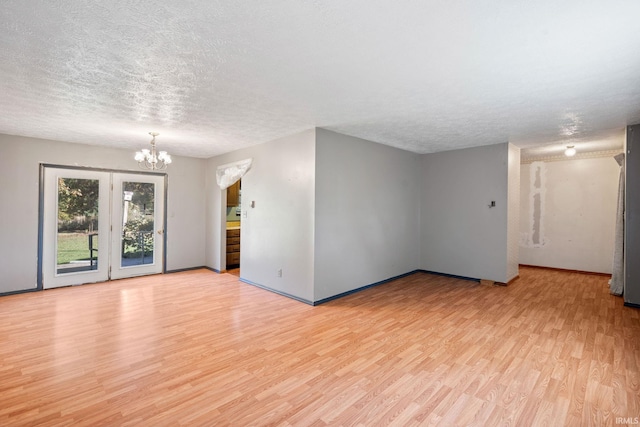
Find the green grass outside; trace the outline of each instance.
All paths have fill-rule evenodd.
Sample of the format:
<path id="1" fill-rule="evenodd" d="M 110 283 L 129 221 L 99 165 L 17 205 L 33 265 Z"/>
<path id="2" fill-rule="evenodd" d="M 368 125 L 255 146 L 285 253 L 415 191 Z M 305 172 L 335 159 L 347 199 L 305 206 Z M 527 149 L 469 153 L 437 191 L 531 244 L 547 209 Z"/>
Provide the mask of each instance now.
<path id="1" fill-rule="evenodd" d="M 90 260 L 90 253 L 88 243 L 88 234 L 82 233 L 58 233 L 58 245 L 57 264 L 59 265 L 68 263 L 72 261 L 83 260 Z M 98 248 L 98 237 L 97 235 L 93 237 L 93 242 L 94 248 Z M 94 256 L 97 256 L 97 252 L 94 252 Z"/>
<path id="2" fill-rule="evenodd" d="M 82 260 L 87 261 L 91 258 L 88 243 L 88 234 L 84 233 L 68 233 L 58 233 L 58 250 L 57 265 L 67 264 L 73 261 L 78 261 Z M 140 258 L 142 253 L 134 248 L 127 248 L 127 252 L 123 254 L 123 258 Z M 98 235 L 93 236 L 93 247 L 98 249 Z M 153 257 L 153 250 L 149 250 L 145 252 L 145 257 Z M 94 251 L 94 256 L 97 257 L 98 253 Z"/>

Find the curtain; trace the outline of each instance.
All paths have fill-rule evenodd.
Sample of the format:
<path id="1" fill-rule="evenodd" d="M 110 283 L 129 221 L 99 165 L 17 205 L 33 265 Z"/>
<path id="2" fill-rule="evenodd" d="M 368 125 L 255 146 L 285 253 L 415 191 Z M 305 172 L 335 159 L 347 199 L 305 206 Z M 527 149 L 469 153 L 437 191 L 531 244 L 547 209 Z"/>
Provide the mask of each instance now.
<path id="1" fill-rule="evenodd" d="M 619 181 L 618 202 L 615 232 L 614 253 L 613 260 L 612 277 L 610 281 L 610 293 L 614 295 L 622 295 L 624 282 L 624 215 L 625 205 L 624 201 L 625 195 L 625 180 L 624 153 L 621 153 L 613 157 L 621 167 Z"/>

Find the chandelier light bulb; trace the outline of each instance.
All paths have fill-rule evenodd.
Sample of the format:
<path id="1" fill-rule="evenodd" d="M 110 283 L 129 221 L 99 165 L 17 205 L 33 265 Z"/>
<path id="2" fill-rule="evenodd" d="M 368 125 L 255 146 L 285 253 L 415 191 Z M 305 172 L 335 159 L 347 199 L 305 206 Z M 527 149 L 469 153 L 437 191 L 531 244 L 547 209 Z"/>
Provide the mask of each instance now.
<path id="1" fill-rule="evenodd" d="M 158 159 L 166 164 L 170 164 L 171 162 L 171 156 L 165 151 L 160 151 L 158 155 Z"/>

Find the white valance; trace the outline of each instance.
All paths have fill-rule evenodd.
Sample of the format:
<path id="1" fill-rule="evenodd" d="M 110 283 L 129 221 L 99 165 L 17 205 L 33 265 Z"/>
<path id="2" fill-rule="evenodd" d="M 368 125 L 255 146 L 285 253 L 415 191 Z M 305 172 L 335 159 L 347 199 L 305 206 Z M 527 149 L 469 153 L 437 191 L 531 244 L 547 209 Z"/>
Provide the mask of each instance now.
<path id="1" fill-rule="evenodd" d="M 252 163 L 252 158 L 243 160 L 218 166 L 216 172 L 216 178 L 218 186 L 223 190 L 227 189 L 245 175 L 250 170 Z"/>

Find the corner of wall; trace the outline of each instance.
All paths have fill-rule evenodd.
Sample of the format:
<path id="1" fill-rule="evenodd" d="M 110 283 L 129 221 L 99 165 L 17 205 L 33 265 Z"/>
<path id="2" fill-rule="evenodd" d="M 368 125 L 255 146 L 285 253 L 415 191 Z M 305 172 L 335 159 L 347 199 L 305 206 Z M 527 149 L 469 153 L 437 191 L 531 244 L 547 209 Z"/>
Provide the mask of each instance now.
<path id="1" fill-rule="evenodd" d="M 217 156 L 208 160 L 207 180 L 215 184 L 215 170 L 220 165 L 248 158 L 253 158 L 252 168 L 243 178 L 242 184 L 243 214 L 241 221 L 240 263 L 242 280 L 270 290 L 304 300 L 312 301 L 313 295 L 313 232 L 315 193 L 315 129 L 310 129 L 262 144 Z M 216 191 L 207 193 L 207 266 L 217 268 L 224 262 L 225 250 L 225 221 L 222 192 Z M 255 202 L 255 207 L 246 207 L 250 201 Z M 282 276 L 278 277 L 277 270 L 282 270 Z"/>
<path id="2" fill-rule="evenodd" d="M 420 218 L 421 269 L 447 274 L 505 282 L 507 278 L 508 177 L 509 143 L 489 145 L 427 154 L 422 155 L 421 200 Z M 489 208 L 491 201 L 495 201 L 497 206 Z"/>
<path id="3" fill-rule="evenodd" d="M 419 155 L 393 147 L 323 129 L 316 128 L 316 169 L 314 241 L 314 300 L 318 301 L 394 277 L 417 269 L 419 264 L 419 232 L 418 228 L 419 186 Z"/>
<path id="4" fill-rule="evenodd" d="M 510 143 L 508 145 L 508 193 L 507 198 L 508 202 L 507 223 L 507 282 L 519 276 L 519 257 L 520 223 L 520 148 Z"/>

